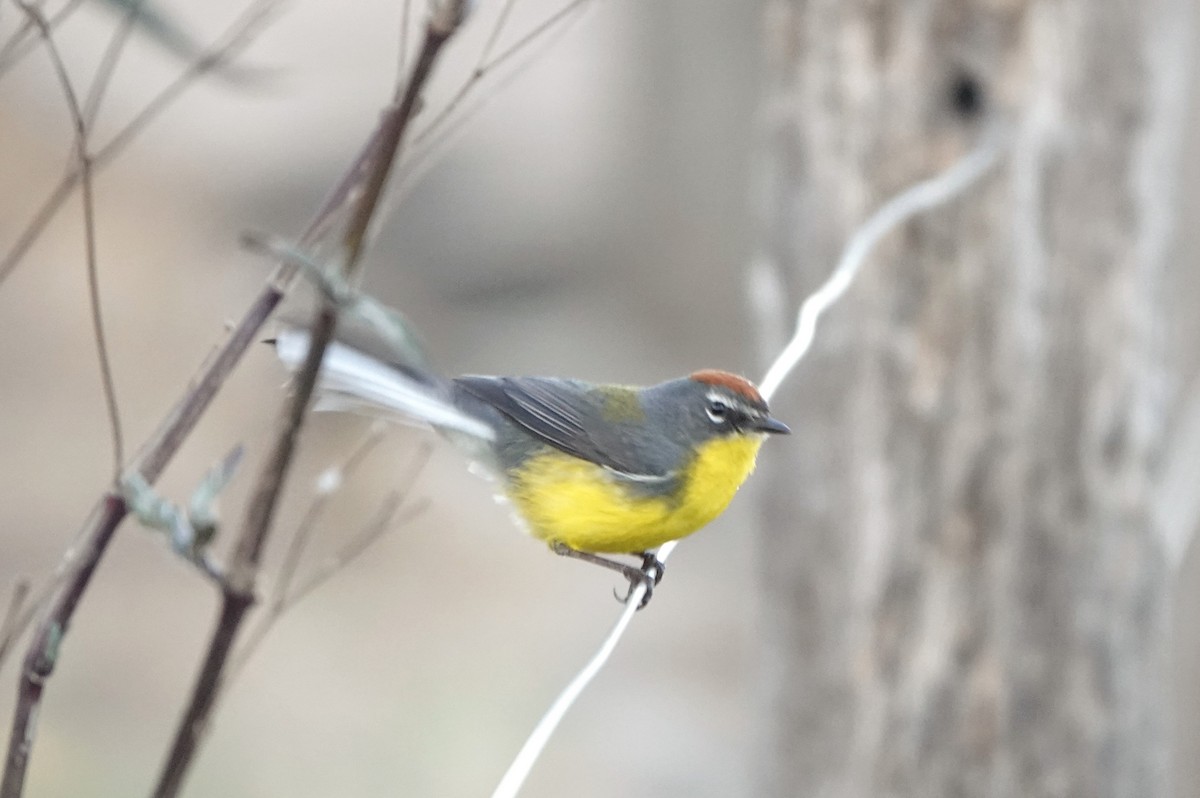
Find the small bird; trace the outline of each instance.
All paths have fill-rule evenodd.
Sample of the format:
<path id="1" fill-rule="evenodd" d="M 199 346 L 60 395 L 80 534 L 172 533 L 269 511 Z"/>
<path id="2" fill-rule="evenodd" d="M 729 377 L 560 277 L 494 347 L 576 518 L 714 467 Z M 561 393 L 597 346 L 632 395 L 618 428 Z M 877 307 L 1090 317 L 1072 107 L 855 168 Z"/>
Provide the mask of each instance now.
<path id="1" fill-rule="evenodd" d="M 768 434 L 788 434 L 788 427 L 771 416 L 766 403 L 751 381 L 725 371 L 706 370 L 648 387 L 596 384 L 561 378 L 469 376 L 447 379 L 424 367 L 387 362 L 341 343 L 333 343 L 325 354 L 319 379 L 317 408 L 388 415 L 431 425 L 495 477 L 520 522 L 532 536 L 547 543 L 554 552 L 615 570 L 630 580 L 625 602 L 639 582 L 647 587 L 640 606 L 644 606 L 664 571 L 652 550 L 697 531 L 723 512 L 754 467 L 759 448 Z M 307 351 L 308 335 L 300 330 L 286 330 L 272 341 L 283 364 L 298 369 Z M 641 558 L 640 568 L 602 555 L 629 554 Z"/>

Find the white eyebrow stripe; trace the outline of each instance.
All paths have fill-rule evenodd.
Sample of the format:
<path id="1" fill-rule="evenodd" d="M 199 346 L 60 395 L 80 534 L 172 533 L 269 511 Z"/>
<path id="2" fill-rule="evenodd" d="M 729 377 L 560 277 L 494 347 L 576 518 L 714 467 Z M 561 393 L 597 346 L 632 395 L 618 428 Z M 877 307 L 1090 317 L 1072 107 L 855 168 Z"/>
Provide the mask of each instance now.
<path id="1" fill-rule="evenodd" d="M 719 402 L 744 415 L 749 416 L 754 416 L 759 414 L 758 410 L 748 405 L 739 399 L 716 391 L 710 391 L 706 393 L 706 399 L 711 402 Z"/>

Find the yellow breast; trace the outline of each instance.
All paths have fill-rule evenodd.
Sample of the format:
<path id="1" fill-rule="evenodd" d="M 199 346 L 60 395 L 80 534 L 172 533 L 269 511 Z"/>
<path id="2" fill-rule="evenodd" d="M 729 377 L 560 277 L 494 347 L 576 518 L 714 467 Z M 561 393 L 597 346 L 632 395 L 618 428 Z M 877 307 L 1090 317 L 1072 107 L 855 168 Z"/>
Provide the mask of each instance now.
<path id="1" fill-rule="evenodd" d="M 737 435 L 704 443 L 684 472 L 677 496 L 649 497 L 637 493 L 606 469 L 556 450 L 535 456 L 508 475 L 507 494 L 535 537 L 551 543 L 560 542 L 579 550 L 603 553 L 627 553 L 655 548 L 668 541 L 684 537 L 710 522 L 726 508 L 738 489 L 753 470 L 763 435 Z"/>

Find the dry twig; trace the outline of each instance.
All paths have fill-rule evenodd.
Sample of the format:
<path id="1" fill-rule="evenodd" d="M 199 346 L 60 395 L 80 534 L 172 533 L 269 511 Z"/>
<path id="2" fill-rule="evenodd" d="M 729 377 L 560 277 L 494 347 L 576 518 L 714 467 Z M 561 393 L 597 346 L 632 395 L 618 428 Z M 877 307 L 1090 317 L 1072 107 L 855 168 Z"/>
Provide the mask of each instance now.
<path id="1" fill-rule="evenodd" d="M 35 49 L 40 40 L 40 33 L 37 25 L 27 17 L 24 17 L 21 24 L 0 48 L 0 78 L 4 77 L 21 59 Z M 47 18 L 47 24 L 51 31 L 67 20 L 82 4 L 84 0 L 70 0 L 57 11 Z"/>
<path id="2" fill-rule="evenodd" d="M 107 142 L 92 151 L 91 166 L 93 172 L 108 164 L 120 154 L 154 121 L 202 77 L 232 60 L 254 40 L 269 20 L 281 0 L 256 0 L 217 42 L 193 61 L 180 75 L 153 98 Z M 72 165 L 22 229 L 16 240 L 0 260 L 0 285 L 12 273 L 58 212 L 83 178 L 77 165 Z"/>
<path id="3" fill-rule="evenodd" d="M 325 352 L 336 330 L 338 308 L 324 301 L 310 332 L 308 354 L 294 381 L 293 394 L 279 423 L 279 430 L 251 498 L 222 591 L 222 605 L 207 653 L 153 795 L 158 798 L 177 795 L 214 707 L 236 635 L 255 598 L 255 584 L 261 558 L 281 492 Z M 435 7 L 425 29 L 424 40 L 406 83 L 398 87 L 393 106 L 385 115 L 376 140 L 374 156 L 364 184 L 360 188 L 343 241 L 342 274 L 351 279 L 359 265 L 371 223 L 421 93 L 446 42 L 456 32 L 465 12 L 465 0 L 450 0 L 444 5 Z"/>
<path id="4" fill-rule="evenodd" d="M 468 79 L 452 96 L 446 105 L 412 139 L 411 156 L 403 163 L 398 194 L 403 195 L 424 173 L 439 152 L 450 145 L 458 133 L 484 105 L 482 101 L 464 110 L 460 110 L 480 84 L 519 54 L 526 51 L 537 41 L 553 33 L 556 37 L 565 34 L 570 27 L 567 23 L 582 18 L 582 14 L 571 16 L 587 7 L 589 0 L 570 0 L 566 4 L 520 36 L 496 56 L 491 56 L 507 23 L 513 2 L 509 2 L 502 8 L 478 60 Z M 512 70 L 495 85 L 501 86 L 520 75 L 526 67 L 535 61 L 533 56 Z"/>
<path id="5" fill-rule="evenodd" d="M 52 35 L 49 23 L 38 8 L 23 0 L 16 0 L 17 4 L 36 27 L 44 40 L 46 49 L 58 79 L 74 127 L 74 145 L 81 188 L 85 243 L 85 254 L 91 317 L 104 398 L 109 419 L 112 442 L 113 470 L 114 480 L 119 476 L 124 460 L 122 429 L 101 307 L 96 240 L 95 209 L 93 185 L 93 164 L 88 142 L 89 128 L 86 116 Z"/>
<path id="6" fill-rule="evenodd" d="M 22 794 L 28 760 L 35 733 L 35 723 L 45 685 L 54 671 L 59 645 L 96 568 L 128 509 L 117 490 L 108 490 L 93 509 L 42 598 L 29 605 L 15 621 L 5 640 L 11 640 L 46 606 L 24 659 L 0 794 L 0 798 L 18 798 Z M 137 473 L 153 485 L 183 443 L 286 292 L 294 276 L 295 268 L 285 263 L 276 268 L 239 322 L 234 326 L 214 356 L 208 358 L 177 404 L 171 409 L 125 473 Z M 157 111 L 146 108 L 113 141 L 92 156 L 94 165 L 113 157 L 190 83 L 207 70 L 199 63 L 190 72 L 190 80 L 179 80 L 151 103 Z M 320 207 L 301 242 L 307 244 L 347 200 L 353 183 L 344 179 Z M 249 18 L 244 17 L 227 38 L 231 53 L 244 47 L 263 20 L 263 15 L 277 0 L 256 3 Z M 55 190 L 60 205 L 75 183 L 68 179 Z M 352 173 L 373 151 L 374 137 L 351 167 Z M 225 56 L 215 47 L 205 57 L 214 64 Z M 49 204 L 42 226 L 58 205 Z M 6 268 L 0 264 L 0 281 Z"/>
<path id="7" fill-rule="evenodd" d="M 285 552 L 275 584 L 267 601 L 264 614 L 239 649 L 230 668 L 231 678 L 242 670 L 245 663 L 261 643 L 266 634 L 290 604 L 289 599 L 292 583 L 297 573 L 304 553 L 313 537 L 316 527 L 331 499 L 382 439 L 383 433 L 380 424 L 376 422 L 343 462 L 324 471 L 318 478 L 313 498 L 301 518 Z"/>

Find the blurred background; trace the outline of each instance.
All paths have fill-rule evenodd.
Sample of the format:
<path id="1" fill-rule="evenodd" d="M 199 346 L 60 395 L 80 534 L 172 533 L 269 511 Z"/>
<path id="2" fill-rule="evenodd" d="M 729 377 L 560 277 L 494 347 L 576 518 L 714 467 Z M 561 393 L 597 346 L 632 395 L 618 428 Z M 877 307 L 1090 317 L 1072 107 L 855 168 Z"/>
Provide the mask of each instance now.
<path id="1" fill-rule="evenodd" d="M 767 360 L 747 297 L 747 268 L 755 252 L 766 8 L 758 2 L 595 2 L 484 81 L 464 106 L 463 121 L 399 169 L 398 194 L 368 257 L 366 287 L 409 315 L 444 372 L 544 374 L 643 384 L 713 366 L 760 377 Z M 330 506 L 301 572 L 311 570 L 357 534 L 388 493 L 399 487 L 429 504 L 284 616 L 229 688 L 185 791 L 194 796 L 488 795 L 541 713 L 594 649 L 619 612 L 608 574 L 554 557 L 522 535 L 454 451 L 420 430 L 393 427 Z M 128 449 L 145 440 L 232 320 L 240 317 L 271 265 L 239 249 L 242 230 L 297 234 L 372 129 L 396 76 L 401 3 L 370 0 L 344 5 L 289 2 L 238 62 L 255 73 L 249 82 L 218 76 L 201 80 L 100 175 L 96 188 L 102 298 Z M 758 502 L 766 480 L 752 478 L 729 512 L 677 551 L 662 589 L 554 739 L 523 795 L 724 796 L 751 794 L 762 738 L 763 623 Z M 207 641 L 219 601 L 209 584 L 171 554 L 160 534 L 125 523 L 74 620 L 40 717 L 27 795 L 130 795 L 150 790 Z M 111 453 L 90 325 L 78 198 L 74 198 L 0 287 L 0 590 L 50 574 L 109 479 Z M 9 248 L 70 163 L 72 125 L 46 54 L 35 50 L 0 77 L 0 245 Z M 249 455 L 221 504 L 231 538 L 285 392 L 286 377 L 265 346 L 250 352 L 159 485 L 165 495 L 183 500 L 206 469 L 239 442 Z M 1200 703 L 1193 685 L 1200 654 L 1196 564 L 1186 564 L 1175 592 L 1177 795 L 1200 796 Z M 324 468 L 345 458 L 370 427 L 362 419 L 319 414 L 310 420 L 271 545 L 264 590 Z M 180 71 L 180 59 L 145 35 L 132 37 L 96 121 L 103 141 Z M 1184 222 L 1166 288 L 1172 374 L 1191 375 L 1196 361 L 1194 226 Z M 55 34 L 73 75 L 85 85 L 120 17 L 103 3 L 84 3 Z M 501 7 L 482 3 L 446 57 L 428 98 L 432 114 L 469 78 Z M 231 0 L 197 4 L 161 1 L 155 4 L 201 43 L 217 38 L 244 6 Z M 499 50 L 548 18 L 562 3 L 527 0 L 514 5 Z M 1188 107 L 1183 185 L 1194 186 L 1197 119 Z M 11 711 L 19 659 L 0 671 L 0 717 Z M 426 441 L 435 447 L 416 483 L 399 485 Z M 23 23 L 18 8 L 3 5 L 0 28 L 7 36 Z M 1181 195 L 1180 219 L 1195 218 L 1196 191 Z M 782 463 L 769 445 L 759 465 L 767 473 Z M 793 381 L 820 381 L 820 374 L 801 367 Z"/>

